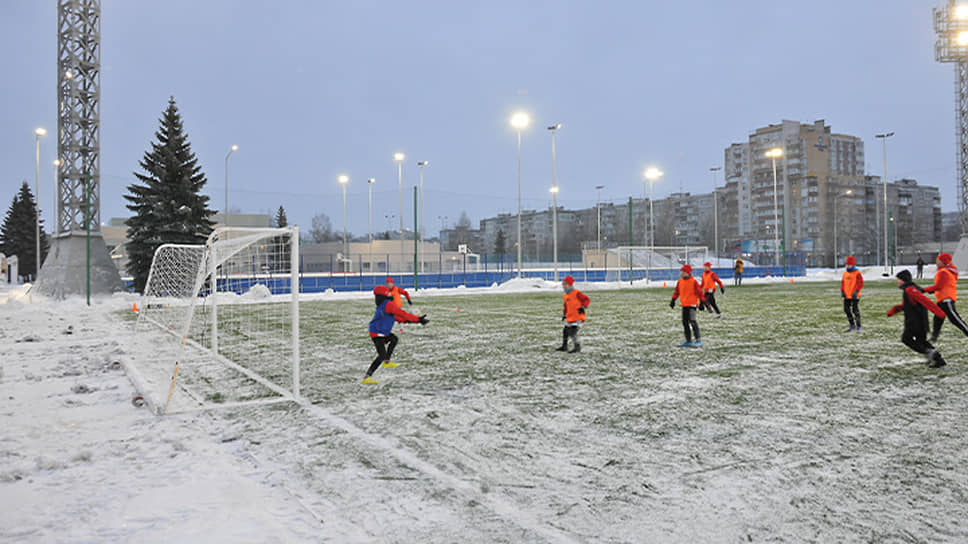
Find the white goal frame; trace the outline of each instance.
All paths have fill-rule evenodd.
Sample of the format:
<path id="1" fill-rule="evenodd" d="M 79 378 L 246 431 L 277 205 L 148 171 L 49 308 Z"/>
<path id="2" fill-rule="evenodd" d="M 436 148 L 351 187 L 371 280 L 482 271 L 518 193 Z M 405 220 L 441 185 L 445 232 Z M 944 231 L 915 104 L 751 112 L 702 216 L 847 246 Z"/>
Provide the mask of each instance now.
<path id="1" fill-rule="evenodd" d="M 149 323 L 160 328 L 180 340 L 166 397 L 160 402 L 150 402 L 158 413 L 168 413 L 188 346 L 207 354 L 213 360 L 236 370 L 281 396 L 281 400 L 296 400 L 300 398 L 299 283 L 299 239 L 298 226 L 277 228 L 253 228 L 221 227 L 212 232 L 204 245 L 178 244 L 164 244 L 155 251 L 139 315 L 139 323 Z M 254 287 L 260 285 L 268 291 L 265 283 L 272 285 L 288 276 L 288 296 L 271 295 L 268 301 L 260 301 L 271 305 L 288 303 L 290 346 L 291 382 L 287 388 L 234 361 L 226 354 L 220 353 L 220 335 L 227 331 L 220 331 L 219 318 L 220 296 L 241 294 L 232 289 L 233 285 Z M 255 248 L 256 252 L 268 245 L 283 254 L 282 264 L 288 267 L 287 274 L 273 278 L 271 268 L 281 264 L 265 257 L 265 264 L 257 268 L 258 263 L 246 252 Z M 205 323 L 201 323 L 198 314 L 199 306 L 206 308 Z M 249 400 L 230 404 L 234 405 L 266 402 Z M 264 271 L 268 278 L 262 276 L 258 270 Z"/>

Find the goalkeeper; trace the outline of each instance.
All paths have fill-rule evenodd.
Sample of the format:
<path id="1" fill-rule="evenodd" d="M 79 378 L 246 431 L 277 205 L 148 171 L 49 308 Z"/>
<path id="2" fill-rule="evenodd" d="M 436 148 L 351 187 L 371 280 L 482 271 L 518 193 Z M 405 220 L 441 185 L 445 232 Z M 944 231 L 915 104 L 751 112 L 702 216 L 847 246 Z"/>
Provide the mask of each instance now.
<path id="1" fill-rule="evenodd" d="M 390 360 L 398 341 L 398 337 L 391 331 L 395 322 L 402 322 L 419 323 L 423 325 L 428 323 L 426 316 L 416 316 L 403 310 L 393 301 L 389 290 L 384 286 L 377 286 L 374 290 L 376 309 L 374 316 L 369 325 L 369 333 L 378 354 L 363 377 L 362 384 L 374 384 L 378 383 L 372 376 L 380 365 L 390 368 L 399 366 Z"/>

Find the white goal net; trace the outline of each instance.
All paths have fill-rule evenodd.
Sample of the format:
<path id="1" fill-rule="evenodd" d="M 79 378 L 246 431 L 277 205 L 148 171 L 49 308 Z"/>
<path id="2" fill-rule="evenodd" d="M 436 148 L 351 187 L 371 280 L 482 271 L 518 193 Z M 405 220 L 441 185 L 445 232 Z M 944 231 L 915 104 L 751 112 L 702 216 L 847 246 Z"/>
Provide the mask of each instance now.
<path id="1" fill-rule="evenodd" d="M 294 227 L 267 229 L 230 228 L 216 229 L 204 245 L 162 245 L 156 251 L 150 271 L 139 316 L 139 325 L 146 330 L 161 328 L 165 335 L 152 345 L 152 353 L 142 359 L 144 387 L 155 398 L 147 399 L 160 413 L 201 407 L 212 404 L 221 405 L 291 399 L 299 396 L 299 322 L 298 229 Z"/>
<path id="2" fill-rule="evenodd" d="M 708 248 L 703 246 L 622 246 L 615 248 L 609 249 L 608 261 L 618 264 L 614 267 L 610 267 L 606 276 L 606 281 L 625 281 L 649 278 L 653 280 L 666 281 L 678 277 L 678 270 L 685 264 L 689 264 L 695 269 L 700 269 L 709 258 Z"/>

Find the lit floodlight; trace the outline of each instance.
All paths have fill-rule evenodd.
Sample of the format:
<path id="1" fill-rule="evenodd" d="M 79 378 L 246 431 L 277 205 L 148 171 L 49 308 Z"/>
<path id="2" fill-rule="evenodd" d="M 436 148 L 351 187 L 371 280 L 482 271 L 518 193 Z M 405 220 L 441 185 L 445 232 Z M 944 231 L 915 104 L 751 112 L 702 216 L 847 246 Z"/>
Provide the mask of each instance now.
<path id="1" fill-rule="evenodd" d="M 401 152 L 396 152 L 398 153 L 394 153 L 393 158 L 396 161 L 403 161 L 405 158 L 405 154 Z"/>
<path id="2" fill-rule="evenodd" d="M 783 153 L 783 149 L 778 147 L 777 148 L 773 148 L 767 151 L 766 154 L 767 157 L 776 158 L 782 157 Z"/>
<path id="3" fill-rule="evenodd" d="M 521 112 L 517 112 L 511 117 L 510 122 L 513 127 L 519 130 L 526 128 L 530 122 L 530 118 L 527 113 Z"/>
<path id="4" fill-rule="evenodd" d="M 643 174 L 645 178 L 651 181 L 655 181 L 663 175 L 663 172 L 654 167 L 650 167 L 645 170 Z"/>
<path id="5" fill-rule="evenodd" d="M 39 137 L 42 137 L 47 135 L 47 131 L 44 127 L 39 127 L 35 129 L 35 135 Z"/>
<path id="6" fill-rule="evenodd" d="M 348 183 L 349 179 L 350 178 L 346 175 L 339 175 L 338 180 L 339 184 L 344 184 Z"/>
<path id="7" fill-rule="evenodd" d="M 556 186 L 552 186 L 549 191 L 554 194 L 556 194 L 559 192 L 559 188 Z"/>
<path id="8" fill-rule="evenodd" d="M 954 18 L 960 20 L 964 20 L 968 19 L 968 4 L 957 4 L 954 9 Z"/>

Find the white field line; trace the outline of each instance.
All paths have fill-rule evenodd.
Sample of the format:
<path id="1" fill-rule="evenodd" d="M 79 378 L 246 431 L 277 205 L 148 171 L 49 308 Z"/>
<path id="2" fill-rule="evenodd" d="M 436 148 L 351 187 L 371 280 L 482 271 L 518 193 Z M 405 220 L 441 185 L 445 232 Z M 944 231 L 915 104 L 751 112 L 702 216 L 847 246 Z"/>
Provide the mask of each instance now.
<path id="1" fill-rule="evenodd" d="M 577 540 L 530 514 L 523 511 L 520 506 L 496 496 L 484 493 L 479 487 L 444 471 L 419 457 L 394 438 L 369 433 L 345 419 L 334 414 L 302 397 L 297 397 L 287 390 L 275 384 L 258 374 L 237 364 L 219 354 L 216 359 L 277 393 L 283 398 L 277 400 L 289 400 L 297 403 L 309 413 L 332 427 L 342 430 L 354 438 L 372 447 L 383 451 L 407 466 L 412 468 L 456 491 L 471 496 L 480 504 L 484 505 L 501 518 L 509 521 L 528 531 L 539 534 L 551 542 L 578 542 Z M 187 343 L 198 349 L 203 350 L 200 345 L 189 339 Z M 153 412 L 160 415 L 158 411 Z"/>

